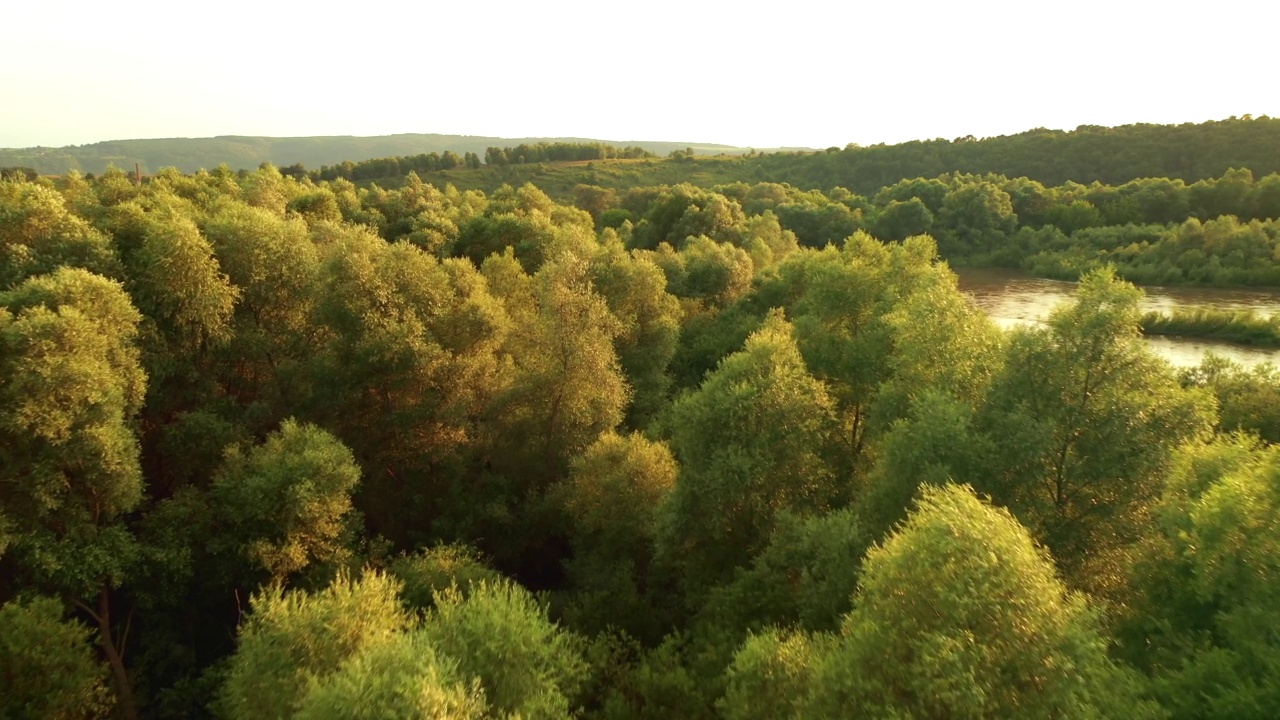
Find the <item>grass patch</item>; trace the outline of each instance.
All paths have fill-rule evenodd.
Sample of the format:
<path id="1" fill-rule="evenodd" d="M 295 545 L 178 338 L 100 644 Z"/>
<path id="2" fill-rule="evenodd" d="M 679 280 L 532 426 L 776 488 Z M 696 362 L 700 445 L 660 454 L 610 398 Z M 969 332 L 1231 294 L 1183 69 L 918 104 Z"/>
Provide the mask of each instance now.
<path id="1" fill-rule="evenodd" d="M 1269 348 L 1280 348 L 1280 316 L 1263 316 L 1251 311 L 1239 311 L 1223 310 L 1205 307 L 1194 307 L 1168 312 L 1148 312 L 1143 315 L 1140 323 L 1144 335 L 1169 335 L 1198 338 Z"/>

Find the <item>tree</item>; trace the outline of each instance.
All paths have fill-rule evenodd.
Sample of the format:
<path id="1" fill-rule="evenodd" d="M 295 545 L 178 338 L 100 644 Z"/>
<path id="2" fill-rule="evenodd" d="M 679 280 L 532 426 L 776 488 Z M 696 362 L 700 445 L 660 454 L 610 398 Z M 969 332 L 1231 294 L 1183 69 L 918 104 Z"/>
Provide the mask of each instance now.
<path id="1" fill-rule="evenodd" d="M 825 510 L 843 494 L 824 458 L 834 428 L 833 403 L 824 385 L 809 374 L 797 348 L 792 328 L 779 312 L 772 313 L 764 325 L 747 339 L 744 349 L 726 358 L 696 391 L 677 399 L 663 424 L 682 471 L 663 509 L 659 527 L 660 552 L 683 569 L 685 580 L 693 588 L 705 587 L 725 578 L 764 548 L 780 512 L 789 511 L 802 515 Z"/>
<path id="2" fill-rule="evenodd" d="M 955 278 L 942 266 L 935 265 L 937 251 L 930 237 L 920 235 L 900 244 L 884 245 L 862 231 L 848 238 L 843 248 L 795 254 L 777 269 L 776 289 L 794 319 L 797 341 L 805 362 L 815 377 L 824 382 L 836 402 L 840 425 L 838 439 L 845 447 L 838 466 L 847 478 L 860 471 L 868 439 L 895 415 L 877 412 L 881 393 L 899 371 L 906 377 L 890 400 L 899 407 L 903 391 L 923 389 L 925 382 L 946 382 L 945 375 L 955 372 L 954 379 L 963 380 L 955 389 L 971 386 L 972 369 L 982 361 L 972 357 L 975 347 L 988 343 L 993 329 L 972 320 L 977 312 L 967 306 L 955 287 Z M 931 324 L 912 327 L 914 318 Z M 932 362 L 942 356 L 944 363 Z"/>
<path id="3" fill-rule="evenodd" d="M 221 269 L 239 293 L 232 320 L 234 334 L 230 342 L 218 348 L 220 389 L 233 406 L 241 408 L 253 431 L 264 435 L 296 411 L 307 394 L 303 370 L 306 361 L 315 356 L 320 340 L 320 326 L 312 318 L 320 267 L 320 252 L 309 236 L 306 222 L 299 217 L 283 218 L 270 211 L 237 203 L 224 203 L 199 224 L 212 246 Z"/>
<path id="4" fill-rule="evenodd" d="M 123 713 L 135 717 L 131 688 L 111 612 L 111 591 L 124 581 L 136 552 L 136 543 L 124 524 L 125 516 L 141 503 L 143 491 L 138 442 L 131 425 L 142 404 L 146 381 L 134 342 L 140 317 L 120 285 L 82 269 L 65 268 L 32 278 L 0 297 L 0 452 L 0 504 L 13 527 L 12 554 L 22 572 L 34 586 L 75 599 L 76 605 L 97 623 L 101 646 L 111 665 Z"/>
<path id="5" fill-rule="evenodd" d="M 486 699 L 496 713 L 521 716 L 535 720 L 558 720 L 571 714 L 574 698 L 587 674 L 579 639 L 555 626 L 547 617 L 547 610 L 520 586 L 504 581 L 474 585 L 468 596 L 452 588 L 437 595 L 435 606 L 425 618 L 419 632 L 442 654 L 455 660 L 461 677 L 478 678 Z"/>
<path id="6" fill-rule="evenodd" d="M 260 446 L 250 448 L 228 447 L 222 466 L 215 475 L 209 494 L 220 525 L 219 537 L 210 544 L 224 547 L 247 571 L 236 575 L 242 578 L 266 578 L 279 583 L 314 566 L 338 567 L 347 558 L 353 543 L 353 513 L 351 497 L 362 474 L 349 449 L 325 430 L 289 419 Z"/>
<path id="7" fill-rule="evenodd" d="M 120 277 L 119 262 L 107 237 L 83 219 L 69 212 L 63 197 L 51 188 L 36 184 L 0 181 L 0 288 L 7 288 L 29 277 L 50 272 L 61 266 L 79 267 L 110 277 Z"/>
<path id="8" fill-rule="evenodd" d="M 1081 597 L 1068 592 L 1054 572 L 1053 564 L 1009 513 L 984 504 L 966 487 L 925 488 L 917 509 L 889 540 L 868 552 L 853 611 L 846 616 L 834 648 L 821 659 L 810 682 L 813 691 L 802 717 L 994 717 L 1017 718 L 1074 717 L 1160 717 L 1157 708 L 1142 700 L 1136 676 L 1109 660 L 1096 617 Z"/>
<path id="9" fill-rule="evenodd" d="M 974 424 L 991 439 L 992 452 L 981 471 L 970 477 L 975 485 L 1012 510 L 1052 552 L 1069 580 L 1099 589 L 1116 582 L 1113 552 L 1131 542 L 1159 488 L 1174 449 L 1184 441 L 1205 435 L 1214 420 L 1211 405 L 1202 394 L 1182 390 L 1170 367 L 1142 344 L 1138 330 L 1140 290 L 1118 280 L 1108 268 L 1082 277 L 1075 302 L 1053 311 L 1044 329 L 1020 329 L 1010 341 L 1004 367 L 996 376 Z"/>
<path id="10" fill-rule="evenodd" d="M 698 612 L 697 621 L 705 628 L 742 633 L 748 630 L 759 631 L 771 626 L 807 631 L 832 631 L 838 628 L 842 617 L 849 611 L 861 568 L 860 559 L 872 542 L 855 511 L 849 508 L 805 518 L 789 514 L 781 515 L 765 549 L 745 568 L 740 568 L 730 582 L 712 590 L 707 602 Z"/>
<path id="11" fill-rule="evenodd" d="M 638 637 L 657 637 L 662 633 L 655 614 L 643 600 L 651 564 L 657 511 L 675 483 L 678 467 L 665 443 L 650 440 L 639 434 L 624 435 L 605 433 L 571 462 L 568 477 L 552 489 L 552 500 L 563 507 L 570 520 L 569 538 L 574 551 L 566 569 L 575 588 L 565 613 L 575 627 L 597 632 L 611 625 L 628 629 Z"/>
<path id="12" fill-rule="evenodd" d="M 493 397 L 482 453 L 484 469 L 478 484 L 465 490 L 468 501 L 456 504 L 467 537 L 504 538 L 503 542 L 484 545 L 502 568 L 524 567 L 529 574 L 520 577 L 533 584 L 560 575 L 563 544 L 552 518 L 557 510 L 544 500 L 547 490 L 568 471 L 569 462 L 605 432 L 618 428 L 631 394 L 613 345 L 620 328 L 604 299 L 592 289 L 589 260 L 575 252 L 567 252 L 530 277 L 524 274 L 512 255 L 490 257 L 482 269 L 512 317 L 512 329 L 502 349 L 511 362 L 508 387 Z"/>
<path id="13" fill-rule="evenodd" d="M 1246 432 L 1253 433 L 1268 443 L 1280 443 L 1280 370 L 1268 363 L 1246 368 L 1223 357 L 1208 352 L 1199 366 L 1186 369 L 1181 373 L 1181 381 L 1187 386 L 1207 388 L 1217 399 L 1219 410 L 1218 428 L 1221 433 Z"/>
<path id="14" fill-rule="evenodd" d="M 77 621 L 63 619 L 62 603 L 47 597 L 11 600 L 0 608 L 0 716 L 14 720 L 70 720 L 104 717 L 111 707 L 111 697 L 104 683 L 104 669 L 94 656 L 88 642 L 93 633 Z"/>
<path id="15" fill-rule="evenodd" d="M 959 183 L 948 192 L 938 214 L 938 228 L 943 239 L 942 250 L 949 256 L 953 254 L 976 254 L 997 251 L 1002 247 L 1006 238 L 1016 229 L 1017 221 L 1010 196 L 995 184 L 985 181 Z"/>
<path id="16" fill-rule="evenodd" d="M 601 433 L 618 427 L 630 393 L 613 347 L 620 327 L 604 299 L 592 288 L 589 261 L 571 252 L 542 268 L 527 286 L 529 304 L 524 309 L 513 306 L 514 297 L 503 298 L 514 318 L 519 318 L 505 348 L 515 363 L 513 381 L 508 393 L 497 399 L 504 426 L 513 432 L 500 445 L 506 458 L 494 458 L 496 462 L 521 464 L 543 490 L 551 480 L 562 475 L 570 458 L 586 449 Z M 518 439 L 519 447 L 512 447 L 510 441 Z"/>
<path id="17" fill-rule="evenodd" d="M 728 243 L 720 243 L 703 235 L 688 239 L 680 252 L 674 252 L 670 246 L 665 244 L 652 256 L 666 274 L 669 291 L 678 297 L 696 300 L 697 304 L 715 308 L 727 306 L 748 292 L 755 269 L 749 253 Z"/>
<path id="18" fill-rule="evenodd" d="M 886 241 L 900 241 L 912 236 L 929 232 L 933 225 L 934 216 L 919 198 L 912 198 L 904 202 L 892 201 L 876 217 L 871 229 L 877 237 Z"/>
<path id="19" fill-rule="evenodd" d="M 161 206 L 157 211 L 137 217 L 133 230 L 141 235 L 139 242 L 125 257 L 132 299 L 149 322 L 148 345 L 153 380 L 171 376 L 206 350 L 227 343 L 231 338 L 234 306 L 240 294 L 220 268 L 211 245 L 192 220 L 175 207 L 175 203 Z M 115 209 L 118 219 L 137 206 L 130 203 Z"/>
<path id="20" fill-rule="evenodd" d="M 495 583 L 504 579 L 502 575 L 487 565 L 477 550 L 468 545 L 456 544 L 440 545 L 398 558 L 390 565 L 390 572 L 404 585 L 400 595 L 406 607 L 424 612 L 434 606 L 435 596 L 451 588 L 456 588 L 464 597 L 470 594 L 472 588 L 483 582 Z"/>
<path id="21" fill-rule="evenodd" d="M 830 636 L 826 634 L 812 636 L 799 632 L 786 632 L 775 629 L 770 629 L 751 635 L 735 655 L 726 672 L 726 689 L 724 697 L 716 704 L 726 720 L 770 720 L 796 717 L 811 693 L 817 660 L 829 651 Z"/>
<path id="22" fill-rule="evenodd" d="M 666 402 L 671 380 L 668 367 L 675 352 L 680 330 L 681 308 L 678 300 L 666 290 L 667 281 L 660 268 L 645 255 L 624 252 L 619 241 L 614 240 L 603 245 L 591 261 L 590 274 L 593 289 L 602 296 L 620 326 L 614 345 L 620 365 L 633 391 L 626 424 L 633 428 L 644 427 Z"/>
<path id="23" fill-rule="evenodd" d="M 1181 718 L 1266 718 L 1280 698 L 1276 669 L 1280 667 L 1280 640 L 1274 631 L 1280 604 L 1280 569 L 1276 561 L 1280 540 L 1273 518 L 1280 508 L 1280 453 L 1248 437 L 1222 437 L 1210 444 L 1188 444 L 1178 454 L 1163 497 L 1153 513 L 1153 530 L 1130 574 L 1137 593 L 1121 627 L 1128 651 L 1154 676 L 1157 696 Z"/>
<path id="24" fill-rule="evenodd" d="M 398 634 L 388 642 L 376 644 L 343 661 L 338 670 L 322 680 L 312 679 L 294 717 L 298 720 L 477 720 L 489 717 L 483 693 L 477 681 L 469 681 L 461 675 L 456 661 L 441 655 L 422 633 Z"/>
<path id="25" fill-rule="evenodd" d="M 392 642 L 410 622 L 398 600 L 399 583 L 380 573 L 368 573 L 356 581 L 342 574 L 327 588 L 313 595 L 302 591 L 284 592 L 279 585 L 268 587 L 253 595 L 250 613 L 240 629 L 238 650 L 230 660 L 217 708 L 222 715 L 232 720 L 293 717 L 310 691 L 313 679 L 322 681 L 338 672 L 344 662 L 371 647 Z"/>
<path id="26" fill-rule="evenodd" d="M 431 521 L 439 515 L 441 502 L 458 479 L 457 466 L 482 444 L 479 421 L 510 383 L 501 353 L 512 324 L 500 301 L 490 294 L 489 285 L 469 262 L 455 259 L 441 262 L 406 242 L 388 244 L 368 231 L 343 229 L 328 246 L 320 282 L 328 289 L 318 301 L 316 319 L 328 336 L 322 352 L 308 362 L 313 392 L 308 415 L 330 427 L 353 451 L 367 474 L 361 504 L 371 527 L 403 546 L 419 544 L 431 537 Z"/>

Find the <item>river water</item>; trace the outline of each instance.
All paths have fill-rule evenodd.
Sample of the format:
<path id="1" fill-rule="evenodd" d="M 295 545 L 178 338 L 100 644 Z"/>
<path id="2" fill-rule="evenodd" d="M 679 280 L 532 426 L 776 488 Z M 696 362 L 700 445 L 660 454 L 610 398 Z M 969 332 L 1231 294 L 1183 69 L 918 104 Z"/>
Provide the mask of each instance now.
<path id="1" fill-rule="evenodd" d="M 959 285 L 999 325 L 1004 328 L 1043 321 L 1058 303 L 1072 301 L 1077 283 L 1036 278 L 1020 271 L 1001 269 L 958 269 Z M 1143 311 L 1170 311 L 1177 308 L 1195 305 L 1230 310 L 1249 310 L 1265 316 L 1280 312 L 1280 289 L 1245 289 L 1162 287 L 1143 287 L 1146 296 L 1142 304 Z M 1208 350 L 1247 366 L 1268 362 L 1280 364 L 1280 352 L 1227 343 L 1160 336 L 1145 338 L 1156 352 L 1178 366 L 1197 366 Z"/>

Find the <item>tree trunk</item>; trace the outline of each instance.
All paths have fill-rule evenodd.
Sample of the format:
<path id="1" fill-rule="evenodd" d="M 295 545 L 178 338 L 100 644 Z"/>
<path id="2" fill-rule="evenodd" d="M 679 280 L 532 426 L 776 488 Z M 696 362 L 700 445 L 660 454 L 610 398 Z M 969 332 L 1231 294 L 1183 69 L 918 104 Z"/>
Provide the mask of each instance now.
<path id="1" fill-rule="evenodd" d="M 111 628 L 109 588 L 104 585 L 100 592 L 98 612 L 95 617 L 98 623 L 100 643 L 110 665 L 115 681 L 119 703 L 120 711 L 127 720 L 137 720 L 138 714 L 132 693 L 132 689 L 123 660 L 123 656 L 116 645 Z"/>

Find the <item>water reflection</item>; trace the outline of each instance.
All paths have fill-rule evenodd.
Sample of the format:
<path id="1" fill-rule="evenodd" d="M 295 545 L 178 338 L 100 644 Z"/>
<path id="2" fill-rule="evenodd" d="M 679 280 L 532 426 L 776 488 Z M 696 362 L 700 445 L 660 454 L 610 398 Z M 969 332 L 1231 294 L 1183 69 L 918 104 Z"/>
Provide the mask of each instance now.
<path id="1" fill-rule="evenodd" d="M 972 296 L 977 304 L 1002 328 L 1043 321 L 1058 303 L 1072 301 L 1077 283 L 1031 277 L 1018 271 L 998 269 L 958 269 L 960 288 Z M 1167 311 L 1193 305 L 1229 310 L 1248 310 L 1268 316 L 1280 310 L 1280 290 L 1258 289 L 1187 288 L 1143 287 L 1146 296 L 1142 305 L 1144 311 Z M 1184 366 L 1197 365 L 1208 350 L 1248 366 L 1269 362 L 1280 362 L 1280 352 L 1220 342 L 1164 337 L 1147 337 L 1154 350 L 1175 365 Z"/>

